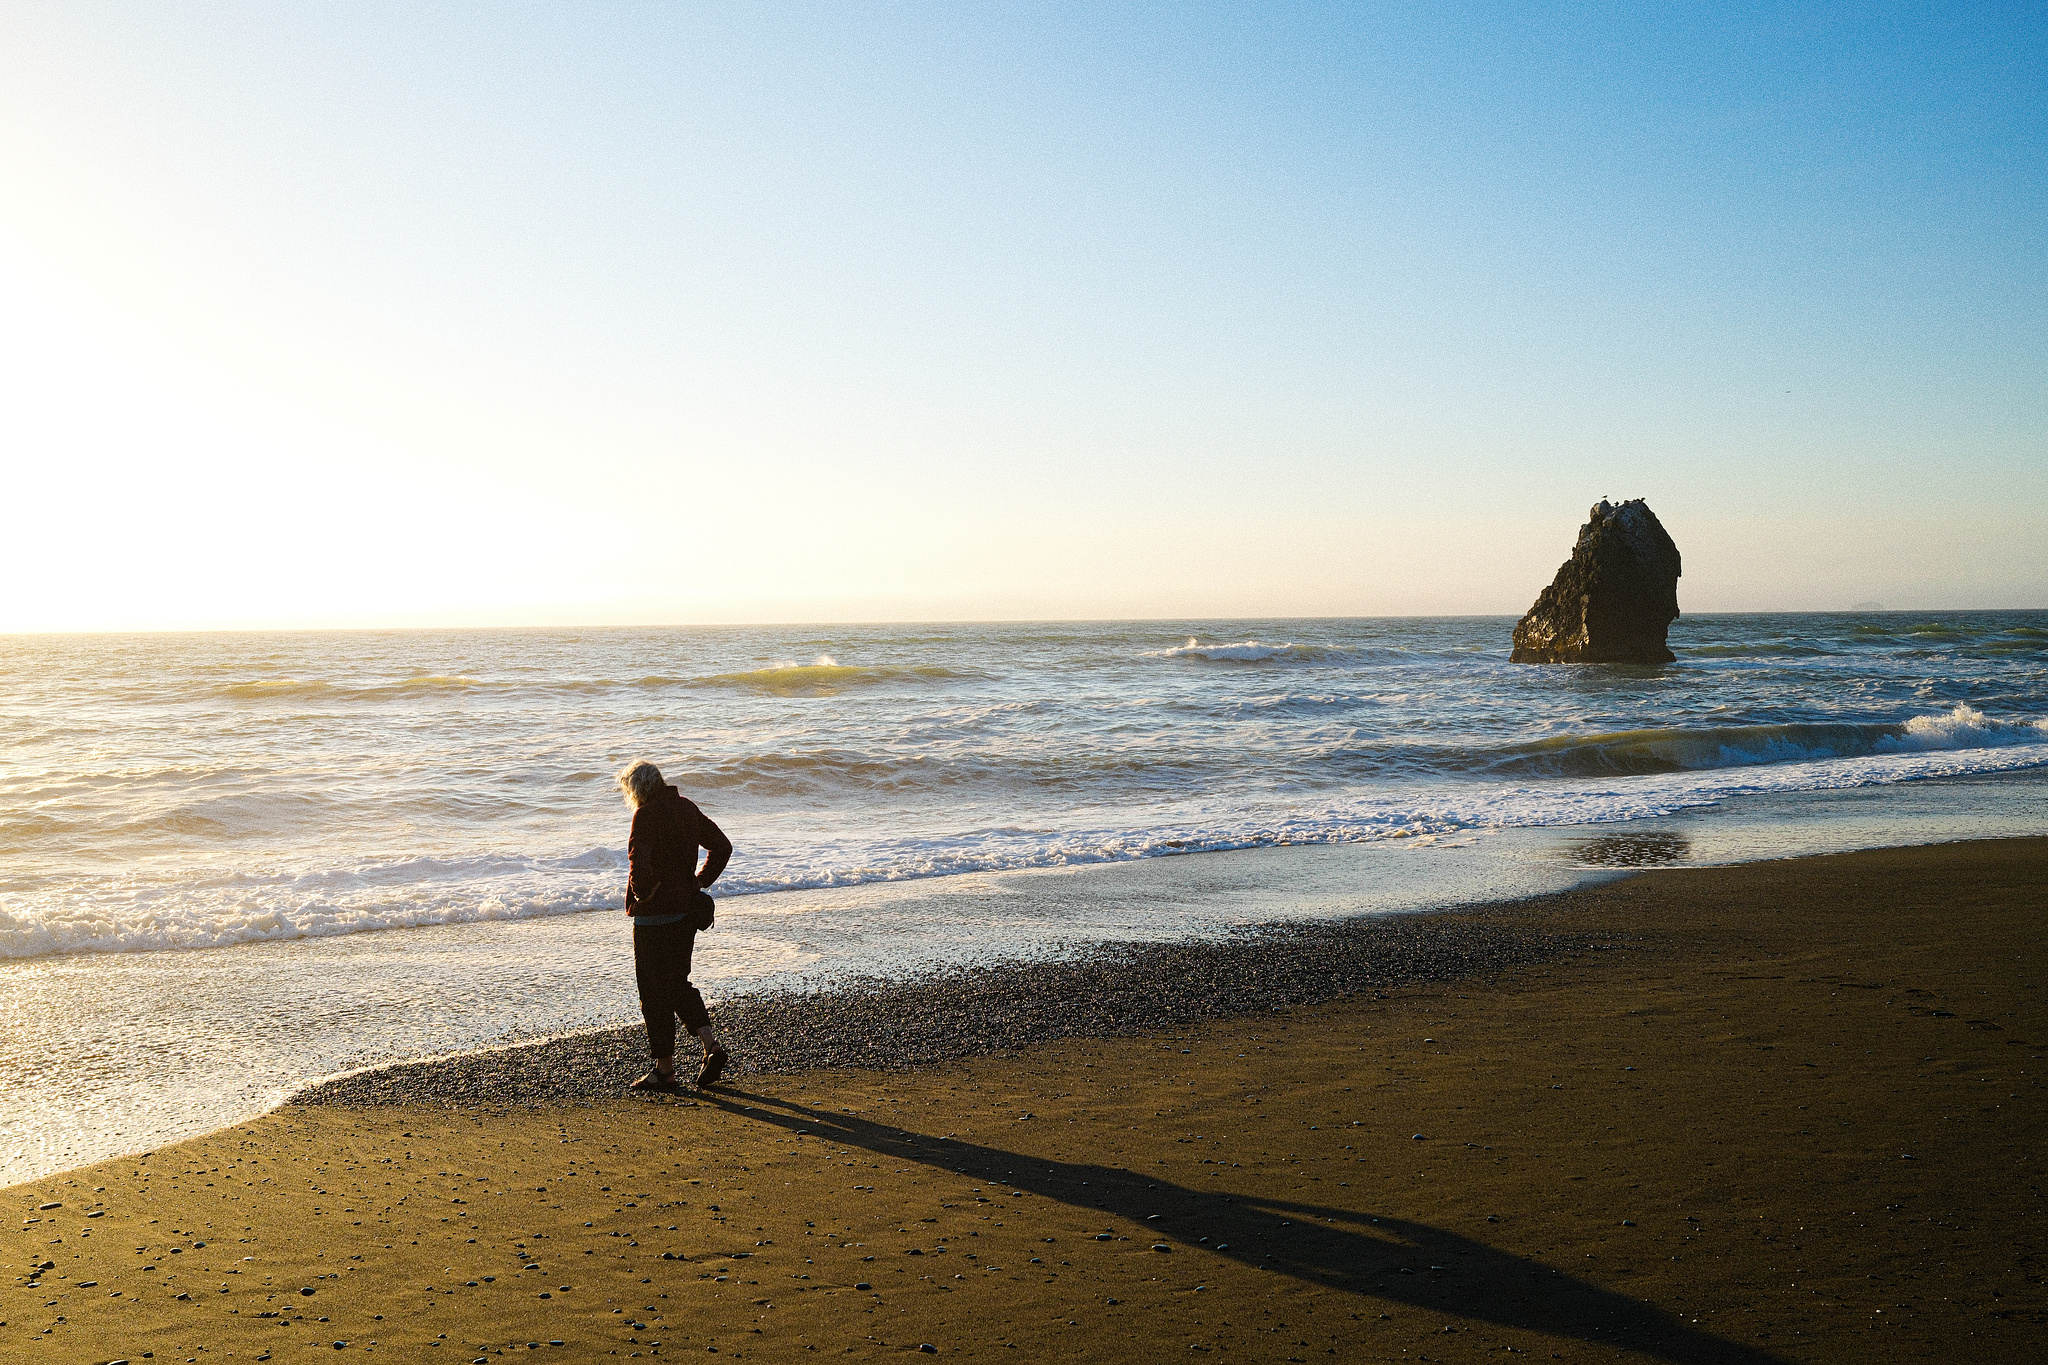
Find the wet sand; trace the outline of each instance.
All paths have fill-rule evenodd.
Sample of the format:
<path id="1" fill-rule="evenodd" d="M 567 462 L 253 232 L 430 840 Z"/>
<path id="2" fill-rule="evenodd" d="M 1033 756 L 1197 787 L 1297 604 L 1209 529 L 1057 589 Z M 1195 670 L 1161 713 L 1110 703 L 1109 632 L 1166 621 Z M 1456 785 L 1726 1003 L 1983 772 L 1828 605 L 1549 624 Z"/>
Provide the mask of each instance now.
<path id="1" fill-rule="evenodd" d="M 1485 949 L 1462 971 L 1328 981 L 1333 950 L 1156 960 L 1214 977 L 1245 1012 L 1160 1016 L 1169 977 L 1144 973 L 1122 1020 L 1111 989 L 1088 1006 L 1099 1034 L 1018 1047 L 1033 1014 L 913 1068 L 754 1071 L 712 1095 L 644 1100 L 522 1088 L 572 1060 L 538 1049 L 491 1060 L 510 1088 L 487 1094 L 473 1059 L 283 1110 L 215 1135 L 6 1190 L 20 1225 L 5 1247 L 0 1360 L 295 1360 L 360 1352 L 404 1361 L 710 1354 L 768 1360 L 920 1354 L 1018 1359 L 1475 1360 L 1525 1352 L 1537 1358 L 1689 1361 L 2026 1359 L 2048 1333 L 2041 1192 L 2048 840 L 2027 839 L 1646 874 L 1566 896 L 1406 922 Z M 876 1008 L 760 1016 L 745 1030 L 814 1028 L 819 1057 L 893 1016 L 908 996 Z M 938 984 L 913 1000 L 942 1042 L 1003 994 Z M 1277 1013 L 1231 982 L 1325 981 Z"/>

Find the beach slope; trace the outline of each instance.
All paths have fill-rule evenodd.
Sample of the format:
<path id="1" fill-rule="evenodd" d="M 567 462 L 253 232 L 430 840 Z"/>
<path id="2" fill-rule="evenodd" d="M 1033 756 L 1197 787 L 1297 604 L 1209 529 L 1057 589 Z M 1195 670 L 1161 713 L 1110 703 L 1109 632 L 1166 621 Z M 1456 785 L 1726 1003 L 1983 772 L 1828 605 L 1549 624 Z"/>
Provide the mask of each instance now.
<path id="1" fill-rule="evenodd" d="M 1495 1357 L 1675 1361 L 2024 1359 L 2048 1334 L 2041 1182 L 2048 840 L 2030 838 L 1648 874 L 1568 895 L 1407 922 L 1518 947 L 1472 957 L 1470 975 L 1433 975 L 1275 1012 L 1218 978 L 1230 1008 L 1178 1027 L 929 1060 L 916 1070 L 820 1069 L 744 1074 L 715 1096 L 515 1104 L 521 1067 L 559 1071 L 559 1053 L 500 1054 L 500 1099 L 464 1105 L 460 1061 L 441 1090 L 393 1088 L 381 1103 L 301 1103 L 211 1136 L 11 1189 L 0 1360 L 300 1360 L 354 1353 L 412 1361 L 712 1354 L 775 1360 L 920 1354 L 1020 1359 L 1476 1360 Z M 944 1014 L 943 981 L 915 1007 Z"/>

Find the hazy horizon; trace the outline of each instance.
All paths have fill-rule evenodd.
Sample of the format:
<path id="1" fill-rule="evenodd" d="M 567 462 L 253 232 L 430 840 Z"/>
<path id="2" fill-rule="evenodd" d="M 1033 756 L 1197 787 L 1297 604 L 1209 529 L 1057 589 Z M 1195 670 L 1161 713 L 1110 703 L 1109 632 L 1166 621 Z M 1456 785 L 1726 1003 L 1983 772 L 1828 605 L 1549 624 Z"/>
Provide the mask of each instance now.
<path id="1" fill-rule="evenodd" d="M 1558 14 L 1502 5 L 693 7 L 150 5 L 83 1 L 13 7 L 0 23 L 0 444 L 7 454 L 0 632 L 1519 615 L 1551 579 L 1595 500 L 1647 497 L 1685 555 L 1684 610 L 2025 609 L 2048 589 L 2048 19 L 2035 6 Z"/>
<path id="2" fill-rule="evenodd" d="M 1470 612 L 1462 613 L 1412 612 L 1329 615 L 1241 615 L 1001 617 L 967 617 L 694 621 L 575 622 L 313 625 L 228 627 L 164 627 L 140 629 L 0 631 L 0 638 L 70 635 L 226 635 L 523 630 L 536 632 L 725 629 L 858 629 L 892 627 L 1094 625 L 1276 624 L 1383 620 L 1495 620 L 1512 624 L 1522 613 Z M 2048 612 L 2048 607 L 1925 607 L 1880 605 L 1790 610 L 1683 611 L 1679 617 L 1872 615 L 1930 616 L 1987 613 Z"/>

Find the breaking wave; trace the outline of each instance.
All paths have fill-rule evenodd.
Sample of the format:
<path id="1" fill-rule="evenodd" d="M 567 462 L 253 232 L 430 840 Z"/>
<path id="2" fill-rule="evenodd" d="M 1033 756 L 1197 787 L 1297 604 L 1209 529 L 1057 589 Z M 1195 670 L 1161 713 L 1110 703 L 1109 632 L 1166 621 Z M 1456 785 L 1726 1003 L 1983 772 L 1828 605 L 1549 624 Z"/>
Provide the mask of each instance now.
<path id="1" fill-rule="evenodd" d="M 1288 643 L 1268 644 L 1255 639 L 1234 643 L 1203 644 L 1191 636 L 1185 645 L 1149 653 L 1147 657 L 1178 659 L 1197 659 L 1209 662 L 1230 664 L 1287 663 L 1326 663 L 1352 661 L 1359 657 L 1358 651 L 1318 645 Z"/>
<path id="2" fill-rule="evenodd" d="M 624 816 L 609 774 L 634 755 L 650 757 L 733 833 L 743 852 L 721 884 L 726 895 L 1285 843 L 1390 838 L 1479 827 L 1618 821 L 1752 792 L 1879 784 L 2048 764 L 2048 613 L 1957 613 L 1845 620 L 1823 614 L 1681 619 L 1671 641 L 1685 662 L 1647 675 L 1607 668 L 1518 670 L 1507 662 L 1508 619 L 995 624 L 791 630 L 763 627 L 602 632 L 497 631 L 0 640 L 0 670 L 11 709 L 0 800 L 0 956 L 180 948 L 574 912 L 617 904 Z"/>
<path id="3" fill-rule="evenodd" d="M 1902 723 L 1806 723 L 1679 729 L 1649 729 L 1601 734 L 1561 736 L 1503 747 L 1480 766 L 1495 775 L 1528 777 L 1648 774 L 1929 751 L 2048 744 L 2048 721 L 2004 721 L 1991 719 L 1964 703 L 1945 714 L 1913 717 Z"/>
<path id="4" fill-rule="evenodd" d="M 1810 758 L 1644 773 L 1600 766 L 1587 775 L 1528 782 L 1469 781 L 1381 785 L 1236 803 L 1187 794 L 1124 806 L 1116 824 L 1091 823 L 1077 810 L 1044 825 L 972 826 L 914 836 L 839 834 L 779 842 L 770 829 L 750 843 L 746 863 L 717 884 L 720 898 L 967 874 L 1079 866 L 1208 851 L 1450 835 L 1477 829 L 1610 823 L 1657 817 L 1746 795 L 1855 788 L 2048 765 L 2048 723 L 1998 723 L 1962 707 L 1892 728 L 1860 756 Z M 188 949 L 618 909 L 625 851 L 607 846 L 567 857 L 412 858 L 293 874 L 234 871 L 161 884 L 135 877 L 111 884 L 103 877 L 40 896 L 0 895 L 0 959 L 79 953 Z M 1666 743 L 1641 737 L 1592 737 L 1610 748 Z M 1815 745 L 1821 735 L 1782 740 Z"/>

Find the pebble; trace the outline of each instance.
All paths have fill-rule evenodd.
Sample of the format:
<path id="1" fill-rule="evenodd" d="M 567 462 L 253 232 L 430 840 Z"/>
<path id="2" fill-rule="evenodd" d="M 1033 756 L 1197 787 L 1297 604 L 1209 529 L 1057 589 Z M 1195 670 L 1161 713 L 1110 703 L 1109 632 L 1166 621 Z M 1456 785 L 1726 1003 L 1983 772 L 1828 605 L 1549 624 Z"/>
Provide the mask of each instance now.
<path id="1" fill-rule="evenodd" d="M 964 1057 L 1015 1053 L 1036 1043 L 1062 1038 L 1133 1036 L 1416 984 L 1460 980 L 1559 957 L 1583 944 L 1506 919 L 1465 916 L 1365 917 L 1321 924 L 1265 926 L 1216 943 L 1102 944 L 1072 959 L 966 967 L 902 980 L 858 979 L 828 989 L 749 995 L 719 1004 L 714 1015 L 736 1058 L 732 1070 L 777 1075 L 819 1069 L 907 1070 Z M 615 1098 L 645 1069 L 645 1028 L 632 1026 L 428 1062 L 400 1064 L 344 1077 L 298 1092 L 293 1104 L 367 1106 L 422 1104 L 475 1110 Z"/>

